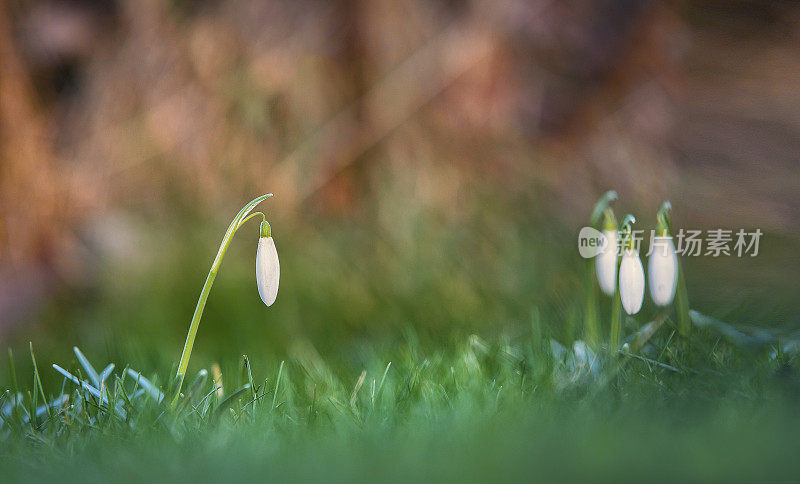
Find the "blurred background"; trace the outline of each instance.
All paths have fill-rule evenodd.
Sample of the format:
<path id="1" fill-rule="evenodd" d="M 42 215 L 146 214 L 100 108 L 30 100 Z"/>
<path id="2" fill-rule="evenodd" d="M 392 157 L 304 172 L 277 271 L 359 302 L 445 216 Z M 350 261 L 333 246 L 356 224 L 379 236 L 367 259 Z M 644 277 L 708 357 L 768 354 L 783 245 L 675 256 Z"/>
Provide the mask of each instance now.
<path id="1" fill-rule="evenodd" d="M 67 358 L 73 345 L 111 360 L 129 356 L 141 369 L 176 361 L 201 287 L 228 222 L 244 203 L 267 191 L 277 195 L 262 207 L 272 224 L 282 266 L 279 300 L 268 311 L 257 296 L 253 265 L 259 224 L 243 228 L 233 243 L 211 295 L 197 342 L 194 366 L 234 356 L 317 354 L 334 359 L 408 338 L 436 342 L 457 333 L 524 337 L 534 319 L 543 319 L 559 340 L 581 337 L 582 265 L 575 241 L 597 198 L 609 188 L 620 192 L 617 214 L 635 213 L 639 229 L 651 229 L 661 200 L 672 200 L 677 227 L 763 230 L 758 258 L 695 258 L 685 261 L 692 307 L 732 322 L 773 327 L 800 327 L 796 276 L 800 271 L 800 5 L 778 1 L 501 0 L 188 1 L 184 0 L 8 0 L 0 3 L 0 342 L 22 352 L 29 341 L 52 358 Z"/>

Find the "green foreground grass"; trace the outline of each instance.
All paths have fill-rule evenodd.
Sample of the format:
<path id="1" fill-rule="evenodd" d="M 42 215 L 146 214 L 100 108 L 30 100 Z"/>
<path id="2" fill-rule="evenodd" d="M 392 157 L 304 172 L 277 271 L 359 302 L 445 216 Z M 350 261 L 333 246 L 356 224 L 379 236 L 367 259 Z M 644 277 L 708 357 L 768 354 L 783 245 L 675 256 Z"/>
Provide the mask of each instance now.
<path id="1" fill-rule="evenodd" d="M 681 341 L 666 327 L 637 354 L 595 354 L 579 341 L 571 349 L 559 345 L 536 320 L 529 335 L 487 342 L 474 335 L 426 349 L 409 330 L 404 343 L 379 354 L 363 353 L 342 366 L 322 359 L 311 346 L 297 351 L 295 359 L 272 363 L 267 374 L 253 374 L 244 356 L 216 381 L 210 368 L 189 379 L 177 406 L 170 407 L 169 386 L 156 376 L 119 368 L 105 374 L 87 361 L 62 362 L 69 373 L 84 381 L 80 387 L 65 377 L 61 390 L 67 397 L 53 404 L 58 389 L 40 387 L 37 377 L 17 408 L 10 405 L 15 390 L 4 393 L 1 461 L 4 479 L 79 481 L 194 479 L 227 481 L 237 479 L 347 481 L 466 480 L 579 478 L 645 480 L 709 479 L 726 480 L 793 480 L 799 475 L 798 450 L 800 379 L 795 358 L 766 344 L 759 350 L 747 350 L 708 330 L 697 330 L 689 342 Z M 43 406 L 43 394 L 51 406 Z"/>
<path id="2" fill-rule="evenodd" d="M 170 409 L 170 381 L 196 297 L 226 220 L 175 232 L 156 225 L 147 258 L 100 264 L 96 287 L 63 295 L 41 310 L 33 324 L 7 342 L 14 350 L 14 365 L 0 362 L 0 481 L 135 481 L 190 480 L 363 481 L 616 480 L 796 480 L 800 472 L 797 437 L 800 433 L 798 315 L 794 285 L 796 241 L 765 237 L 763 257 L 738 260 L 686 260 L 691 306 L 733 326 L 701 317 L 689 341 L 677 338 L 671 318 L 645 345 L 629 354 L 611 354 L 601 347 L 595 355 L 583 345 L 583 262 L 575 253 L 573 229 L 536 216 L 525 199 L 492 211 L 470 210 L 468 220 L 452 220 L 409 207 L 410 201 L 388 200 L 385 207 L 402 207 L 395 218 L 366 213 L 361 220 L 330 225 L 273 223 L 282 269 L 279 301 L 267 310 L 257 296 L 252 268 L 257 228 L 233 244 L 209 300 L 179 405 Z M 628 338 L 660 313 L 647 301 L 642 312 L 627 321 L 624 333 Z M 609 334 L 610 303 L 599 304 L 604 338 Z M 75 343 L 86 351 L 86 365 L 69 351 Z M 79 386 L 52 367 L 53 362 L 85 384 Z M 25 346 L 33 340 L 38 372 Z M 213 378 L 215 360 L 221 368 L 221 382 Z M 166 395 L 147 390 L 144 377 Z M 192 384 L 201 367 L 207 376 Z"/>

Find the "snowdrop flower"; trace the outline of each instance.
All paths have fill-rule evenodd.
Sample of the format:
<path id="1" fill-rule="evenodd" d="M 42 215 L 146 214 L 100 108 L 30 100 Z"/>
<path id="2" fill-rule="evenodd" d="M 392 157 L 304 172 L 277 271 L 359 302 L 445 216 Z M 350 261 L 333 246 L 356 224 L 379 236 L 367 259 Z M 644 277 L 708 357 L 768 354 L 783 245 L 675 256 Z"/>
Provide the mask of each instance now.
<path id="1" fill-rule="evenodd" d="M 596 257 L 595 263 L 596 273 L 599 285 L 604 294 L 613 298 L 616 287 L 618 252 L 618 234 L 615 228 L 603 230 L 603 235 L 606 241 L 605 247 Z"/>
<path id="2" fill-rule="evenodd" d="M 653 240 L 651 253 L 648 259 L 648 274 L 650 294 L 654 303 L 659 306 L 667 306 L 673 301 L 678 283 L 678 263 L 676 250 L 670 233 L 668 219 L 671 208 L 670 202 L 665 202 L 659 210 L 657 217 L 658 222 L 655 236 Z"/>
<path id="3" fill-rule="evenodd" d="M 276 300 L 279 285 L 280 265 L 274 240 L 271 235 L 271 230 L 269 225 L 266 221 L 262 221 L 261 228 L 261 236 L 258 243 L 256 258 L 256 279 L 259 294 L 262 300 L 267 306 L 271 306 Z"/>
<path id="4" fill-rule="evenodd" d="M 274 302 L 277 295 L 279 275 L 279 265 L 274 242 L 271 236 L 271 229 L 263 212 L 255 212 L 251 213 L 258 204 L 273 196 L 271 192 L 252 199 L 243 207 L 232 220 L 221 242 L 202 289 L 192 317 L 176 375 L 178 381 L 177 389 L 170 405 L 174 408 L 177 404 L 179 399 L 182 395 L 180 391 L 185 377 L 197 332 L 207 299 L 226 252 L 236 232 L 249 220 L 255 217 L 261 217 L 262 221 L 261 226 L 259 243 L 256 258 L 256 274 L 259 292 L 263 301 L 269 306 Z"/>
<path id="5" fill-rule="evenodd" d="M 627 215 L 623 222 L 623 245 L 625 248 L 619 270 L 619 290 L 620 298 L 623 308 L 627 314 L 632 315 L 638 313 L 641 308 L 644 297 L 644 293 L 645 279 L 643 267 L 633 237 L 631 225 L 635 220 L 632 216 Z"/>
<path id="6" fill-rule="evenodd" d="M 668 306 L 673 300 L 676 290 L 678 278 L 678 265 L 676 251 L 671 237 L 667 235 L 655 237 L 653 253 L 649 256 L 648 263 L 648 274 L 650 295 L 654 303 L 659 306 Z"/>
<path id="7" fill-rule="evenodd" d="M 620 294 L 622 305 L 627 314 L 632 315 L 638 313 L 641 308 L 643 302 L 645 285 L 645 279 L 643 267 L 637 251 L 633 249 L 626 249 L 622 257 L 619 276 Z"/>
<path id="8" fill-rule="evenodd" d="M 585 275 L 585 330 L 588 343 L 597 348 L 600 343 L 600 325 L 598 317 L 597 285 L 604 295 L 615 297 L 618 259 L 618 236 L 617 225 L 613 210 L 609 205 L 619 197 L 615 190 L 609 190 L 600 197 L 594 207 L 590 217 L 589 226 L 581 230 L 588 229 L 594 238 L 599 230 L 605 244 L 594 254 L 594 260 L 587 259 Z M 582 254 L 591 258 L 591 254 L 586 255 Z"/>

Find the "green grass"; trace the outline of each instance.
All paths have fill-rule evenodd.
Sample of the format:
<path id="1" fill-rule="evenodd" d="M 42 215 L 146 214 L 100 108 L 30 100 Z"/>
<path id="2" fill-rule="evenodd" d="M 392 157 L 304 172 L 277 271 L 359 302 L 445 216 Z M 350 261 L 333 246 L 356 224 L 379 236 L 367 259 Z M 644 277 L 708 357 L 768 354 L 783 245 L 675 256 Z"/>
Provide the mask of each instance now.
<path id="1" fill-rule="evenodd" d="M 22 405 L 10 412 L 7 404 L 14 391 L 6 392 L 1 461 L 5 476 L 26 480 L 103 480 L 119 475 L 131 480 L 174 479 L 234 480 L 246 479 L 358 481 L 423 479 L 456 480 L 583 478 L 609 479 L 613 476 L 653 480 L 695 479 L 778 480 L 795 478 L 800 466 L 796 461 L 800 387 L 795 359 L 787 355 L 771 356 L 769 345 L 756 352 L 746 351 L 705 330 L 697 331 L 690 345 L 676 340 L 669 331 L 649 342 L 640 355 L 582 355 L 580 348 L 566 349 L 551 339 L 539 321 L 533 320 L 530 334 L 511 340 L 485 341 L 474 335 L 441 347 L 423 347 L 410 331 L 404 343 L 379 354 L 363 351 L 346 362 L 325 361 L 309 346 L 293 360 L 269 362 L 270 372 L 252 374 L 245 358 L 227 365 L 231 370 L 222 374 L 223 397 L 217 394 L 212 378 L 187 379 L 184 396 L 174 410 L 136 373 L 119 368 L 105 379 L 106 396 L 103 400 L 65 380 L 62 387 L 69 398 L 33 419 L 26 418 L 43 395 L 24 392 Z M 63 364 L 93 387 L 100 371 L 77 359 Z M 42 392 L 52 402 L 60 388 L 46 388 Z M 166 379 L 166 370 L 159 376 L 147 376 L 157 386 Z M 168 395 L 169 384 L 160 385 Z"/>
<path id="2" fill-rule="evenodd" d="M 583 261 L 576 257 L 572 229 L 530 213 L 531 201 L 520 200 L 497 207 L 472 210 L 466 220 L 454 220 L 410 206 L 420 214 L 382 222 L 377 212 L 334 223 L 313 220 L 294 225 L 271 218 L 283 270 L 277 304 L 267 310 L 257 296 L 252 267 L 258 228 L 234 241 L 208 302 L 179 406 L 167 405 L 180 349 L 200 287 L 226 222 L 169 229 L 152 222 L 158 248 L 148 265 L 102 264 L 96 287 L 62 294 L 37 314 L 36 323 L 7 342 L 14 350 L 14 364 L 0 363 L 0 405 L 5 410 L 0 435 L 0 470 L 3 481 L 214 480 L 341 481 L 638 480 L 796 480 L 800 382 L 797 351 L 798 306 L 790 284 L 798 266 L 785 256 L 797 243 L 790 239 L 782 252 L 768 245 L 779 239 L 765 235 L 763 259 L 686 261 L 691 306 L 718 319 L 696 318 L 699 323 L 688 342 L 675 337 L 673 317 L 641 348 L 632 353 L 583 356 L 582 293 Z M 53 362 L 90 385 L 112 361 L 116 365 L 104 381 L 105 398 L 80 389 L 52 367 Z M 625 322 L 626 338 L 659 313 L 647 302 L 642 314 Z M 609 332 L 610 302 L 603 299 L 598 309 L 605 341 Z M 167 396 L 160 402 L 135 377 L 137 369 Z M 223 394 L 218 397 L 211 377 L 214 361 L 221 365 Z M 74 344 L 85 350 L 87 364 L 71 351 Z M 202 368 L 210 375 L 196 385 L 191 383 Z M 42 405 L 68 395 L 48 411 Z M 18 392 L 22 405 L 8 404 Z M 35 368 L 27 340 L 36 350 Z"/>

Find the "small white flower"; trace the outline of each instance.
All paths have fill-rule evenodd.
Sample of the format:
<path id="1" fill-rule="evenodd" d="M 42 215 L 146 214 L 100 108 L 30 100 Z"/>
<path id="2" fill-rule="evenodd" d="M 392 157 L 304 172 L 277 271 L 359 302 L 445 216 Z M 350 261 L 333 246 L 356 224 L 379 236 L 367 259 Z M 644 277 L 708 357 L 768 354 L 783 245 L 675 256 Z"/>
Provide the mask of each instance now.
<path id="1" fill-rule="evenodd" d="M 659 306 L 666 306 L 670 304 L 674 297 L 676 289 L 678 277 L 678 264 L 676 252 L 671 236 L 657 236 L 654 242 L 654 248 L 648 260 L 648 269 L 649 289 L 653 302 Z"/>
<path id="2" fill-rule="evenodd" d="M 271 306 L 276 299 L 279 285 L 280 266 L 276 248 L 273 238 L 271 237 L 261 237 L 259 240 L 256 257 L 256 277 L 259 294 L 262 300 L 267 306 Z"/>
<path id="3" fill-rule="evenodd" d="M 595 263 L 596 267 L 596 273 L 599 285 L 602 291 L 609 297 L 613 296 L 616 288 L 617 264 L 617 241 L 618 235 L 616 230 L 604 230 L 603 235 L 606 241 L 605 247 L 596 257 Z"/>
<path id="4" fill-rule="evenodd" d="M 622 305 L 627 314 L 632 315 L 638 313 L 641 308 L 644 298 L 645 280 L 643 267 L 638 252 L 632 249 L 626 249 L 622 257 L 619 274 L 619 288 Z"/>

